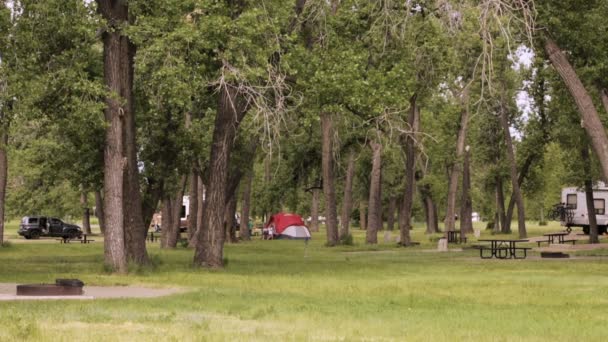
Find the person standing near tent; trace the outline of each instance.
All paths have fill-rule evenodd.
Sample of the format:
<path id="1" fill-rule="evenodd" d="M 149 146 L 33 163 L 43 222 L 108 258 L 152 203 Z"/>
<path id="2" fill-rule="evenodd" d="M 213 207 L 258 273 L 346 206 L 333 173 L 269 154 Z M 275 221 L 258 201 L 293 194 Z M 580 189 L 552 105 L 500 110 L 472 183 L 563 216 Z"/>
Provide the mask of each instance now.
<path id="1" fill-rule="evenodd" d="M 273 240 L 274 238 L 274 225 L 270 225 L 268 229 L 268 238 L 269 240 Z"/>

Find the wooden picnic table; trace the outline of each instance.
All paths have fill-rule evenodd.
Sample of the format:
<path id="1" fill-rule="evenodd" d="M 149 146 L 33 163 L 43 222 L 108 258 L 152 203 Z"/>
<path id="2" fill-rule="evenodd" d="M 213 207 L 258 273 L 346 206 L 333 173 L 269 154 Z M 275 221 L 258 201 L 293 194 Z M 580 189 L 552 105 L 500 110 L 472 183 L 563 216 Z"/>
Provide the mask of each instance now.
<path id="1" fill-rule="evenodd" d="M 483 259 L 489 259 L 493 258 L 502 259 L 523 259 L 527 257 L 527 250 L 532 249 L 528 247 L 518 247 L 516 244 L 529 241 L 525 239 L 481 239 L 477 241 L 484 242 L 490 242 L 490 246 L 476 246 L 480 251 L 480 257 Z M 483 252 L 490 250 L 490 255 L 485 257 Z M 517 251 L 523 251 L 523 256 L 517 256 Z"/>

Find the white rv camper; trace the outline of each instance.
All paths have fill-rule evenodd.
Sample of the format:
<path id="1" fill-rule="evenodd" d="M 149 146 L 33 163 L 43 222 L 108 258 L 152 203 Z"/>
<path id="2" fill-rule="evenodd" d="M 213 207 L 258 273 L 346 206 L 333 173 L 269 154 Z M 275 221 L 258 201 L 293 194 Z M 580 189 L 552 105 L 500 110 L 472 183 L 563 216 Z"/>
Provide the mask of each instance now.
<path id="1" fill-rule="evenodd" d="M 567 227 L 569 232 L 572 227 L 582 227 L 585 234 L 589 234 L 589 219 L 585 192 L 581 189 L 574 187 L 562 188 L 560 220 L 561 225 Z M 606 202 L 608 202 L 608 187 L 603 183 L 598 183 L 593 189 L 593 194 L 595 211 L 598 228 L 598 234 L 602 234 L 606 233 L 608 224 L 608 216 L 606 212 Z"/>
<path id="2" fill-rule="evenodd" d="M 189 205 L 189 196 L 183 196 L 182 205 L 180 209 L 180 222 L 179 226 L 180 232 L 186 232 L 188 227 Z M 162 216 L 160 212 L 156 212 L 153 217 L 151 224 L 151 228 L 156 232 L 160 232 L 162 220 Z"/>

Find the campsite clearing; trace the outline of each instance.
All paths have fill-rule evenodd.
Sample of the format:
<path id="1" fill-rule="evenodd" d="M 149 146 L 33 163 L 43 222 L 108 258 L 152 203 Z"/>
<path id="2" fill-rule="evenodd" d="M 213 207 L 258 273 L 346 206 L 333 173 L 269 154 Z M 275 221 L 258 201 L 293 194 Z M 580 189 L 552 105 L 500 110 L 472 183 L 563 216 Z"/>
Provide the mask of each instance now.
<path id="1" fill-rule="evenodd" d="M 192 249 L 160 250 L 156 243 L 148 246 L 156 267 L 134 271 L 128 276 L 111 275 L 103 270 L 102 243 L 85 246 L 80 244 L 20 243 L 0 251 L 0 282 L 25 283 L 51 281 L 59 277 L 82 279 L 86 284 L 95 286 L 124 285 L 165 288 L 187 288 L 193 291 L 158 298 L 106 299 L 83 301 L 0 302 L 0 341 L 48 341 L 82 339 L 82 331 L 87 330 L 87 340 L 145 341 L 156 340 L 200 340 L 297 341 L 320 340 L 440 341 L 471 340 L 602 341 L 605 337 L 607 298 L 602 290 L 608 287 L 608 249 L 580 252 L 593 258 L 575 258 L 567 260 L 480 260 L 475 250 L 445 253 L 424 253 L 436 246 L 418 225 L 413 232 L 414 240 L 423 242 L 420 247 L 396 248 L 394 243 L 369 246 L 362 244 L 365 231 L 354 230 L 355 246 L 323 247 L 325 231 L 315 233 L 307 248 L 302 241 L 283 240 L 267 241 L 258 238 L 250 242 L 226 246 L 227 268 L 221 271 L 208 271 L 191 268 Z M 555 225 L 544 228 L 530 227 L 531 236 L 560 229 Z"/>

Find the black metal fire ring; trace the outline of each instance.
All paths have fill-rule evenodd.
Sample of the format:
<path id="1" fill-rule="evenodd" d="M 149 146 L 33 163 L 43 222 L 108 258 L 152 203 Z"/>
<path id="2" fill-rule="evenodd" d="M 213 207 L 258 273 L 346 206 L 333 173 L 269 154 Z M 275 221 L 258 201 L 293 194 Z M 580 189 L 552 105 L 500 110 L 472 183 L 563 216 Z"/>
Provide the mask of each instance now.
<path id="1" fill-rule="evenodd" d="M 20 296 L 74 296 L 83 295 L 83 288 L 78 286 L 68 286 L 53 284 L 25 284 L 21 285 L 17 285 L 17 295 Z"/>

